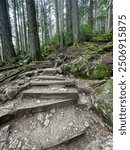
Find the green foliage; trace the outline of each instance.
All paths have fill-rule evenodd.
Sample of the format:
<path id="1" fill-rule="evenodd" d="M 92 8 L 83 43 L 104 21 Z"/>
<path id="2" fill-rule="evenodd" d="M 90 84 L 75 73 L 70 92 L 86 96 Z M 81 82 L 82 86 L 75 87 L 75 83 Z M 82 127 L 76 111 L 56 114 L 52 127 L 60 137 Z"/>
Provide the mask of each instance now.
<path id="1" fill-rule="evenodd" d="M 47 42 L 48 43 L 43 43 L 41 47 L 42 55 L 43 57 L 47 57 L 48 56 L 53 52 L 55 51 L 55 48 L 56 50 L 59 46 L 58 37 L 59 39 L 58 35 L 53 36 L 55 37 L 50 38 Z"/>
<path id="2" fill-rule="evenodd" d="M 85 24 L 81 24 L 80 27 L 80 32 L 81 34 L 92 35 L 93 34 L 93 30 L 92 29 L 89 25 Z"/>
<path id="3" fill-rule="evenodd" d="M 59 38 L 59 35 L 56 35 L 52 37 L 47 41 L 46 45 L 54 45 L 52 46 L 57 47 L 59 44 L 59 40 L 58 42 Z"/>
<path id="4" fill-rule="evenodd" d="M 45 44 L 47 45 L 45 45 L 41 48 L 43 49 L 42 52 L 42 56 L 45 57 L 49 56 L 52 52 L 52 48 L 51 45 Z"/>
<path id="5" fill-rule="evenodd" d="M 103 79 L 109 75 L 109 71 L 107 66 L 105 65 L 107 64 L 97 64 L 91 71 L 90 69 L 89 79 Z"/>
<path id="6" fill-rule="evenodd" d="M 107 52 L 107 55 L 111 55 L 111 52 L 103 51 L 103 48 L 107 45 L 111 45 L 112 43 L 107 44 L 104 46 L 90 42 L 84 42 L 85 47 L 84 51 L 84 55 L 83 53 L 82 57 L 75 59 L 76 60 L 70 63 L 69 63 L 62 68 L 64 74 L 70 74 L 74 75 L 74 76 L 79 78 L 95 80 L 96 79 L 103 79 L 108 77 L 111 76 L 112 72 L 112 68 L 109 65 L 102 61 L 102 56 L 105 56 Z"/>
<path id="7" fill-rule="evenodd" d="M 93 36 L 91 40 L 95 42 L 108 42 L 112 41 L 113 36 L 112 32 L 109 32 L 101 33 L 100 32 L 98 33 L 97 34 Z"/>
<path id="8" fill-rule="evenodd" d="M 109 43 L 103 46 L 103 50 L 106 51 L 112 50 L 113 49 L 113 45 L 112 42 L 109 42 Z"/>
<path id="9" fill-rule="evenodd" d="M 72 41 L 72 37 L 71 33 L 65 32 L 63 33 L 64 43 L 66 45 L 70 45 L 70 43 L 74 42 Z"/>
<path id="10" fill-rule="evenodd" d="M 89 50 L 90 52 L 95 51 L 99 51 L 101 49 L 97 44 L 90 42 L 84 42 L 85 47 L 86 45 L 86 49 L 87 53 Z"/>
<path id="11" fill-rule="evenodd" d="M 0 67 L 3 67 L 5 65 L 5 61 L 1 60 L 0 61 Z"/>

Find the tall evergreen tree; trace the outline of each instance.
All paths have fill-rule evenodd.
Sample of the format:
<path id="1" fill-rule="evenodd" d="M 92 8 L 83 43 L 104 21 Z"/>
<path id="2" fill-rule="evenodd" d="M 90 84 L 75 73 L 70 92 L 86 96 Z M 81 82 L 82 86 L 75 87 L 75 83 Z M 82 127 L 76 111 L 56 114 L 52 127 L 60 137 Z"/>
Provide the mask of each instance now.
<path id="1" fill-rule="evenodd" d="M 8 7 L 8 5 L 6 0 L 0 0 L 0 35 L 2 46 L 3 59 L 11 59 L 9 58 L 14 57 L 16 56 L 15 51 L 14 49 L 12 40 L 11 27 L 9 16 L 7 5 Z"/>
<path id="2" fill-rule="evenodd" d="M 72 3 L 71 7 L 72 5 L 72 30 L 73 32 L 72 33 L 74 42 L 78 42 L 79 38 L 79 22 L 78 9 L 78 0 L 73 0 L 71 1 Z"/>
<path id="3" fill-rule="evenodd" d="M 40 60 L 41 58 L 40 44 L 39 39 L 37 26 L 36 17 L 35 5 L 34 0 L 26 0 L 27 8 L 28 21 L 29 37 L 29 42 L 32 53 L 32 59 L 35 60 Z"/>

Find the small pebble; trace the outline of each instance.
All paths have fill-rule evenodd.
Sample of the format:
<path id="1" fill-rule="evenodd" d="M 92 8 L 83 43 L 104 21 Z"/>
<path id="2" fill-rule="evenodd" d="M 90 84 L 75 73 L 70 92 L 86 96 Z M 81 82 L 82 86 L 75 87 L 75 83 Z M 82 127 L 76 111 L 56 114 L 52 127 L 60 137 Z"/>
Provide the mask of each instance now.
<path id="1" fill-rule="evenodd" d="M 49 126 L 50 122 L 49 118 L 48 120 L 47 118 L 44 123 L 45 128 L 46 127 Z"/>

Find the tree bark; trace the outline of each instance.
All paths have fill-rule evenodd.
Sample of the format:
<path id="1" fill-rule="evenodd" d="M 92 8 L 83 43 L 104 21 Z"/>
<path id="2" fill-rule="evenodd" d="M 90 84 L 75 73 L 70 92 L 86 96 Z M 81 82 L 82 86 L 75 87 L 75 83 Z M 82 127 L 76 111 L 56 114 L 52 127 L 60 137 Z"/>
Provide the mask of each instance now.
<path id="1" fill-rule="evenodd" d="M 60 38 L 59 37 L 60 33 L 59 26 L 59 11 L 58 4 L 58 0 L 55 0 L 55 8 L 56 22 L 56 33 L 58 36 L 58 43 L 60 43 Z"/>
<path id="2" fill-rule="evenodd" d="M 47 1 L 43 0 L 43 8 L 42 12 L 43 10 L 44 22 L 44 33 L 45 37 L 44 40 L 45 38 L 45 43 L 48 41 L 49 37 L 48 25 L 47 14 L 46 2 Z"/>
<path id="3" fill-rule="evenodd" d="M 29 37 L 30 47 L 32 51 L 32 60 L 40 60 L 41 58 L 40 44 L 39 39 L 37 26 L 36 17 L 35 5 L 34 0 L 26 0 L 27 6 L 28 23 L 29 33 Z"/>
<path id="4" fill-rule="evenodd" d="M 62 0 L 59 2 L 60 14 L 59 20 L 60 24 L 60 44 L 62 49 L 64 49 L 64 0 Z"/>
<path id="5" fill-rule="evenodd" d="M 89 10 L 88 21 L 89 26 L 93 29 L 93 0 L 90 0 Z"/>
<path id="6" fill-rule="evenodd" d="M 14 49 L 12 40 L 11 27 L 9 16 L 7 8 L 7 1 L 5 0 L 0 0 L 0 33 L 2 46 L 3 54 L 3 59 L 5 59 L 5 60 L 16 56 L 15 51 Z"/>
<path id="7" fill-rule="evenodd" d="M 108 31 L 112 30 L 113 24 L 113 20 L 112 7 L 113 7 L 112 4 L 112 0 L 110 0 L 109 3 L 108 13 L 107 24 L 107 31 Z"/>
<path id="8" fill-rule="evenodd" d="M 79 22 L 78 9 L 78 0 L 72 0 L 72 24 L 73 38 L 74 42 L 78 42 L 79 38 Z"/>
<path id="9" fill-rule="evenodd" d="M 25 15 L 24 4 L 24 0 L 22 0 L 22 10 L 23 14 L 22 12 L 23 18 L 23 26 L 24 30 L 23 28 L 24 36 L 24 46 L 25 44 L 24 48 L 25 46 L 25 50 L 26 52 L 28 48 L 27 47 L 27 37 L 26 24 Z"/>
<path id="10" fill-rule="evenodd" d="M 66 21 L 67 31 L 68 33 L 72 33 L 72 14 L 71 16 L 72 12 L 72 6 L 70 5 L 72 5 L 70 0 L 66 0 Z"/>
<path id="11" fill-rule="evenodd" d="M 14 12 L 13 10 L 14 16 L 14 22 L 15 28 L 16 42 L 16 51 L 18 54 L 20 49 L 19 42 L 18 29 L 17 19 L 17 15 L 16 10 L 17 12 L 16 7 L 16 0 L 13 0 L 13 6 Z"/>

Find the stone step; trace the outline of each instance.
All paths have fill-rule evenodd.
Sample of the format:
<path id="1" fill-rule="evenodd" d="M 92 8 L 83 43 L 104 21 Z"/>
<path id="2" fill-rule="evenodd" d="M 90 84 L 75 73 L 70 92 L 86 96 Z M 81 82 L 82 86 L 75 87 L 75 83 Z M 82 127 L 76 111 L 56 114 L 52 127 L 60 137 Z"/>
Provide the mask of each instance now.
<path id="1" fill-rule="evenodd" d="M 73 80 L 74 81 L 69 80 L 71 81 L 52 81 L 54 80 L 46 81 L 48 80 L 43 81 L 43 80 L 36 81 L 32 80 L 34 81 L 30 81 L 30 86 L 51 86 L 58 85 L 69 86 L 67 87 L 71 86 L 71 87 L 75 86 L 75 81 Z"/>
<path id="2" fill-rule="evenodd" d="M 1 107 L 0 110 L 1 108 L 0 115 L 0 124 L 2 124 L 13 119 L 17 117 L 20 117 L 26 114 L 28 114 L 40 112 L 46 111 L 53 108 L 65 107 L 77 104 L 77 99 L 73 99 L 75 98 L 71 99 L 48 99 L 50 100 L 46 99 L 42 100 L 35 99 L 31 99 L 31 101 L 30 101 L 26 99 L 25 99 L 21 102 L 16 105 L 12 106 L 11 108 Z"/>
<path id="3" fill-rule="evenodd" d="M 39 76 L 31 78 L 33 79 L 36 80 L 34 79 L 39 80 L 47 80 L 60 81 L 64 81 L 69 79 L 63 77 L 57 76 L 49 76 L 43 75 L 45 76 Z"/>
<path id="4" fill-rule="evenodd" d="M 47 68 L 53 68 L 55 64 L 55 61 L 37 61 L 33 62 L 30 66 L 30 68 L 31 70 L 35 69 L 39 69 L 44 68 L 42 69 Z"/>
<path id="5" fill-rule="evenodd" d="M 48 87 L 42 88 L 44 87 L 39 88 L 37 87 L 33 87 L 29 89 L 22 92 L 22 99 L 28 99 L 32 98 L 43 99 L 54 99 L 52 98 L 57 99 L 78 99 L 78 93 L 76 89 L 75 88 L 71 88 L 57 87 Z"/>
<path id="6" fill-rule="evenodd" d="M 42 70 L 42 72 L 43 70 L 42 75 L 48 75 L 53 76 L 57 74 L 58 72 L 59 74 L 59 69 L 55 68 L 46 68 Z"/>
<path id="7" fill-rule="evenodd" d="M 59 99 L 41 100 L 33 99 L 30 101 L 29 101 L 25 99 L 20 105 L 19 103 L 16 109 L 15 113 L 16 115 L 16 111 L 17 111 L 18 116 L 22 116 L 24 114 L 28 114 L 32 113 L 43 112 L 53 108 L 58 108 L 70 106 L 76 104 L 77 104 L 77 100 L 75 99 Z"/>
<path id="8" fill-rule="evenodd" d="M 89 122 L 87 118 L 82 111 L 82 110 L 77 109 L 74 105 L 74 107 L 68 107 L 60 109 L 59 108 L 48 110 L 50 111 L 45 112 L 41 112 L 34 114 L 31 116 L 26 116 L 17 119 L 11 122 L 12 126 L 10 130 L 10 133 L 8 137 L 8 142 L 6 146 L 7 150 L 19 150 L 17 149 L 24 150 L 40 150 L 40 149 L 44 150 L 55 146 L 68 141 L 79 136 L 83 135 L 86 131 L 86 130 L 89 126 Z"/>

